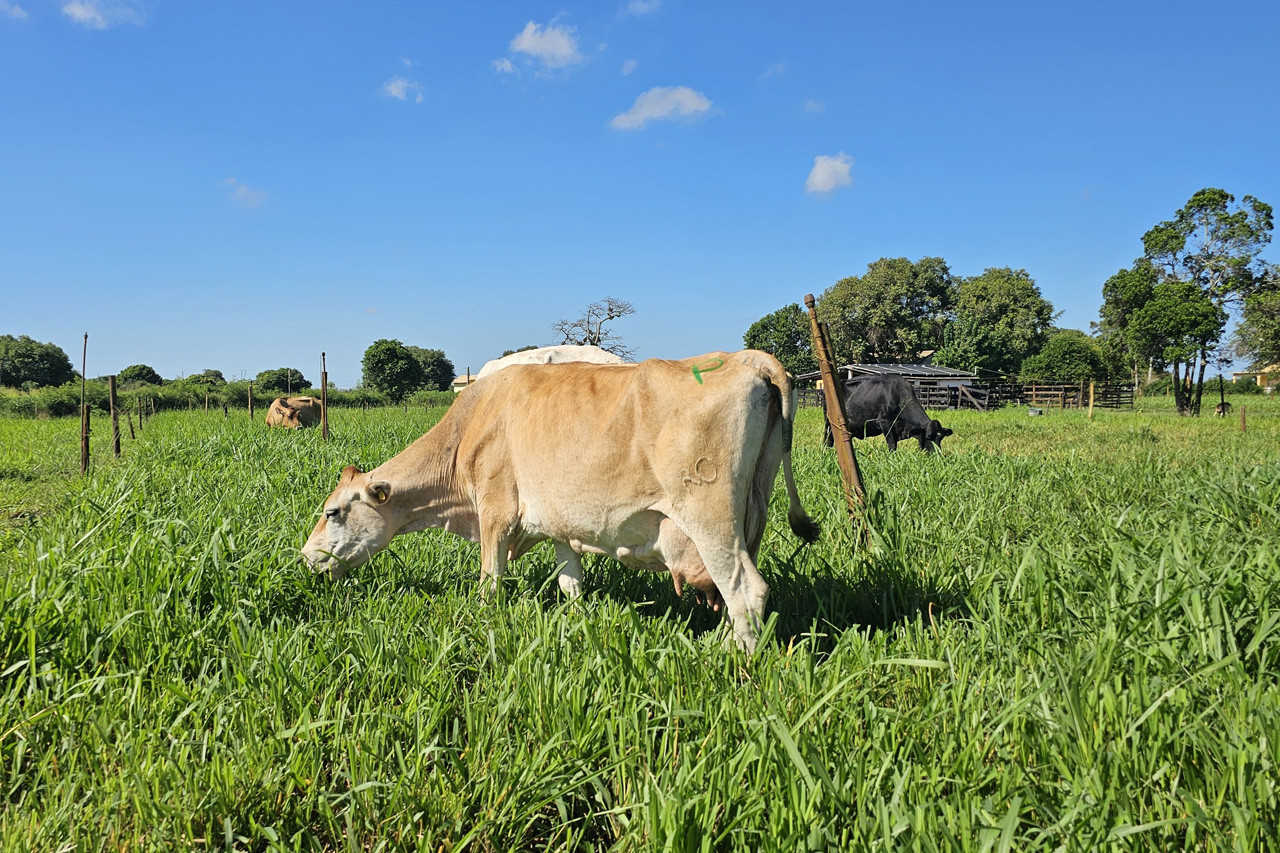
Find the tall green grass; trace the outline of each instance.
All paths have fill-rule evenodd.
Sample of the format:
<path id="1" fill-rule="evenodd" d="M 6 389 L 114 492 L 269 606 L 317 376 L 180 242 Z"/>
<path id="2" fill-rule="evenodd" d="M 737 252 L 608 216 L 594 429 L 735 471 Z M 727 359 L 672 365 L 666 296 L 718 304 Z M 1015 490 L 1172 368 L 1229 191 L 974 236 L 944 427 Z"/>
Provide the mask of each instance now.
<path id="1" fill-rule="evenodd" d="M 542 546 L 512 566 L 501 605 L 482 606 L 477 594 L 478 547 L 440 531 L 414 533 L 337 585 L 309 575 L 296 554 L 343 465 L 375 466 L 429 427 L 441 411 L 333 411 L 333 441 L 198 412 L 159 415 L 119 464 L 100 454 L 88 483 L 51 469 L 12 482 L 7 501 L 41 510 L 8 525 L 0 558 L 0 850 L 118 849 L 401 850 L 1265 849 L 1276 845 L 1280 748 L 1280 419 L 1261 418 L 1242 436 L 1236 422 L 1127 413 L 944 413 L 955 433 L 940 456 L 858 442 L 875 531 L 865 548 L 847 523 L 833 454 L 821 448 L 818 412 L 800 412 L 795 455 L 804 503 L 825 526 L 822 540 L 802 549 L 788 531 L 779 489 L 760 563 L 772 590 L 766 636 L 752 659 L 728 646 L 717 616 L 674 593 L 668 578 L 588 558 L 585 600 L 566 604 L 556 590 L 552 549 Z M 79 447 L 38 421 L 0 422 L 5 470 L 24 470 Z"/>

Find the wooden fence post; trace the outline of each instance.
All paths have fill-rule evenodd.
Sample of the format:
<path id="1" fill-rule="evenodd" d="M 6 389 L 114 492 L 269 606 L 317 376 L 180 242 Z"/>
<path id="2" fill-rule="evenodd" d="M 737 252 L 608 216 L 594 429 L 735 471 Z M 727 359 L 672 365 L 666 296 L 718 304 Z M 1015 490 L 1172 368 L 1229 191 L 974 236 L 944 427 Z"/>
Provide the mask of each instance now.
<path id="1" fill-rule="evenodd" d="M 1089 384 L 1089 397 L 1088 416 L 1088 420 L 1092 421 L 1094 408 L 1095 396 L 1095 382 L 1091 380 Z"/>
<path id="2" fill-rule="evenodd" d="M 140 434 L 143 429 L 144 412 L 143 411 L 142 400 L 140 392 L 136 392 L 135 395 L 135 407 L 139 416 L 139 421 L 138 428 Z"/>
<path id="3" fill-rule="evenodd" d="M 253 393 L 252 382 L 248 382 L 248 418 L 252 421 L 254 416 Z"/>
<path id="4" fill-rule="evenodd" d="M 89 445 L 90 423 L 89 411 L 85 396 L 88 333 L 85 333 L 82 357 L 82 369 L 81 374 L 82 378 L 81 401 L 81 471 L 82 475 L 86 474 L 89 466 L 90 450 Z"/>
<path id="5" fill-rule="evenodd" d="M 1241 433 L 1246 433 L 1246 406 L 1242 404 L 1241 406 L 1240 421 L 1240 429 Z"/>
<path id="6" fill-rule="evenodd" d="M 327 383 L 326 354 L 322 351 L 321 394 L 321 432 L 322 440 L 327 442 L 329 438 L 329 434 L 327 412 Z"/>
<path id="7" fill-rule="evenodd" d="M 127 424 L 129 428 L 131 441 L 136 439 L 136 437 L 132 421 L 132 414 L 130 410 L 126 409 L 125 411 Z"/>
<path id="8" fill-rule="evenodd" d="M 108 380 L 109 403 L 112 427 L 114 457 L 119 458 L 121 454 L 121 432 L 118 418 L 119 410 L 117 399 L 116 375 L 109 375 Z"/>
<path id="9" fill-rule="evenodd" d="M 206 415 L 209 411 L 209 393 L 208 391 L 205 392 L 204 409 Z"/>
<path id="10" fill-rule="evenodd" d="M 839 467 L 842 474 L 845 498 L 851 516 L 862 519 L 864 536 L 870 532 L 865 514 L 866 506 L 865 492 L 852 443 L 852 436 L 846 422 L 843 404 L 843 391 L 830 360 L 829 344 L 817 316 L 814 297 L 809 293 L 804 300 L 809 312 L 814 351 L 818 358 L 826 407 L 826 417 L 831 427 Z"/>

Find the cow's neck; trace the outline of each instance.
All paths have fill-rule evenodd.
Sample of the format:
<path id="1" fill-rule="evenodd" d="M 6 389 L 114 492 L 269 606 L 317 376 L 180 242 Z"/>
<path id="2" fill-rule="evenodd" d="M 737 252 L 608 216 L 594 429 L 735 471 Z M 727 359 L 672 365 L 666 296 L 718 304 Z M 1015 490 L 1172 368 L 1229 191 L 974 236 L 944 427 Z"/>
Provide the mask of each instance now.
<path id="1" fill-rule="evenodd" d="M 392 484 L 392 497 L 398 517 L 397 535 L 430 528 L 443 529 L 473 541 L 479 541 L 479 524 L 473 503 L 460 486 L 455 463 L 460 430 L 448 416 L 400 453 L 368 473 L 370 480 L 384 480 Z"/>

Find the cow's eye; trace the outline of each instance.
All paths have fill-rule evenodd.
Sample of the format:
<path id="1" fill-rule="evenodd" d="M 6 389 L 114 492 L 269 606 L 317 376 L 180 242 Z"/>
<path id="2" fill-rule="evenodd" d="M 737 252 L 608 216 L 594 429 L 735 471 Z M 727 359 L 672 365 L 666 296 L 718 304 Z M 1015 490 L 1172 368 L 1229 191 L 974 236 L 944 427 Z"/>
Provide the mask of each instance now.
<path id="1" fill-rule="evenodd" d="M 324 515 L 326 519 L 332 519 L 336 517 L 339 513 L 339 508 L 329 508 L 324 511 Z"/>

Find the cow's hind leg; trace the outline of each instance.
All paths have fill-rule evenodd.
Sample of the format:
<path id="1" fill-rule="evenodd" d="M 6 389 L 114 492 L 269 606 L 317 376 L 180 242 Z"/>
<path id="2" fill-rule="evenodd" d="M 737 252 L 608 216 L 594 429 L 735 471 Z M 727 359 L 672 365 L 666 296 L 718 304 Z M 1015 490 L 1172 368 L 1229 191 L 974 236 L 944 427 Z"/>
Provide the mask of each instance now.
<path id="1" fill-rule="evenodd" d="M 757 569 L 741 533 L 730 538 L 700 529 L 693 524 L 691 529 L 686 531 L 701 557 L 706 570 L 723 600 L 735 642 L 749 653 L 755 652 L 770 589 Z"/>
<path id="2" fill-rule="evenodd" d="M 569 599 L 577 599 L 581 594 L 583 573 L 582 568 L 581 556 L 566 544 L 555 541 L 554 545 L 557 563 L 559 567 L 558 576 L 558 583 L 561 590 Z"/>

